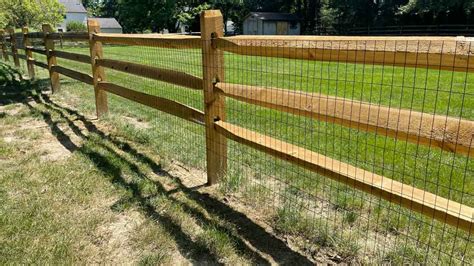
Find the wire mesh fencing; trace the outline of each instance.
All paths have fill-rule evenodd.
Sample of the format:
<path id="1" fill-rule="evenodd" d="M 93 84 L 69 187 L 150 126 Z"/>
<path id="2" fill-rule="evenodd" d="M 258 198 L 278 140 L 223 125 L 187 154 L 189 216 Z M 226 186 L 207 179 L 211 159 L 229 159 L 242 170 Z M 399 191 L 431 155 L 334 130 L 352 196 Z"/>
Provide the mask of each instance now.
<path id="1" fill-rule="evenodd" d="M 222 37 L 222 17 L 211 12 L 201 18 L 202 37 L 174 35 L 78 33 L 67 40 L 55 34 L 54 51 L 44 52 L 32 44 L 32 50 L 41 53 L 35 59 L 57 56 L 57 64 L 62 68 L 47 66 L 48 69 L 93 85 L 95 91 L 106 91 L 109 111 L 116 114 L 114 123 L 123 124 L 123 130 L 131 131 L 138 142 L 151 146 L 164 156 L 207 173 L 209 184 L 217 183 L 221 193 L 236 199 L 253 209 L 281 235 L 317 261 L 331 260 L 337 262 L 416 264 L 472 264 L 474 259 L 472 233 L 474 197 L 474 84 L 471 40 L 467 38 L 436 37 L 328 37 L 250 36 Z M 68 72 L 64 68 L 84 73 L 91 73 L 89 60 L 94 64 L 90 77 Z M 99 108 L 96 103 L 88 101 L 89 109 Z"/>

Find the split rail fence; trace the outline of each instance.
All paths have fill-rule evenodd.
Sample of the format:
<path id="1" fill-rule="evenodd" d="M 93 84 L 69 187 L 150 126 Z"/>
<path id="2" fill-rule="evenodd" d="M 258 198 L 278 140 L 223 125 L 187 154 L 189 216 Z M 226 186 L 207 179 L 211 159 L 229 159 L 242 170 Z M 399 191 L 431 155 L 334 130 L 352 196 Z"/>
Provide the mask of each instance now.
<path id="1" fill-rule="evenodd" d="M 224 37 L 222 17 L 218 11 L 205 11 L 201 17 L 201 36 L 142 34 L 112 34 L 100 33 L 100 27 L 95 20 L 88 20 L 88 33 L 55 33 L 50 25 L 44 25 L 42 32 L 29 32 L 25 27 L 22 33 L 16 33 L 11 29 L 2 32 L 2 52 L 4 60 L 12 60 L 16 66 L 20 66 L 19 59 L 26 60 L 28 73 L 31 78 L 35 78 L 35 66 L 49 70 L 53 94 L 60 90 L 60 74 L 94 86 L 96 110 L 98 118 L 108 112 L 108 92 L 201 125 L 205 127 L 208 185 L 217 184 L 226 173 L 229 139 L 307 169 L 320 175 L 400 206 L 455 228 L 462 229 L 469 239 L 474 231 L 473 221 L 474 209 L 470 206 L 370 171 L 265 134 L 260 133 L 226 121 L 226 98 L 231 98 L 244 103 L 344 127 L 360 132 L 394 139 L 400 142 L 406 142 L 451 154 L 466 161 L 465 182 L 472 182 L 472 159 L 474 155 L 474 122 L 464 117 L 454 117 L 404 108 L 400 108 L 318 93 L 276 88 L 262 85 L 246 85 L 227 82 L 224 73 L 224 53 L 243 56 L 284 58 L 290 60 L 315 61 L 408 69 L 412 68 L 439 71 L 449 71 L 470 74 L 474 72 L 474 63 L 470 39 L 462 37 L 349 37 L 319 36 L 246 36 Z M 111 59 L 104 57 L 103 44 L 158 47 L 177 49 L 202 49 L 202 78 L 184 72 Z M 161 97 L 151 95 L 118 85 L 105 77 L 106 68 L 165 82 L 203 92 L 204 111 Z M 59 40 L 67 40 L 89 42 L 90 55 L 55 50 L 55 43 Z M 83 73 L 57 65 L 57 58 L 91 64 L 91 73 Z M 46 56 L 46 64 L 34 59 L 34 53 Z M 44 49 L 31 46 L 33 39 L 42 42 Z M 462 191 L 468 198 L 474 191 Z M 472 93 L 465 93 L 465 97 L 474 97 Z M 18 48 L 22 48 L 25 53 L 19 53 Z M 463 106 L 467 109 L 474 106 Z"/>

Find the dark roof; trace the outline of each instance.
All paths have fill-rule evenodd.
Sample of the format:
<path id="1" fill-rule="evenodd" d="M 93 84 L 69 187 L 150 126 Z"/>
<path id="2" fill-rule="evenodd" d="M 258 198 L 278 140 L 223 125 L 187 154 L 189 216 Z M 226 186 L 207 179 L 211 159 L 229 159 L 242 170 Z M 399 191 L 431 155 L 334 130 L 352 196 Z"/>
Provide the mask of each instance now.
<path id="1" fill-rule="evenodd" d="M 121 26 L 115 18 L 93 18 L 98 21 L 101 28 L 122 28 Z"/>
<path id="2" fill-rule="evenodd" d="M 87 13 L 87 11 L 82 4 L 80 0 L 59 0 L 59 3 L 63 4 L 65 6 L 67 14 L 68 13 Z"/>
<path id="3" fill-rule="evenodd" d="M 288 13 L 265 12 L 249 12 L 251 13 L 244 18 L 253 17 L 262 20 L 282 21 L 297 21 L 300 19 L 296 15 Z"/>

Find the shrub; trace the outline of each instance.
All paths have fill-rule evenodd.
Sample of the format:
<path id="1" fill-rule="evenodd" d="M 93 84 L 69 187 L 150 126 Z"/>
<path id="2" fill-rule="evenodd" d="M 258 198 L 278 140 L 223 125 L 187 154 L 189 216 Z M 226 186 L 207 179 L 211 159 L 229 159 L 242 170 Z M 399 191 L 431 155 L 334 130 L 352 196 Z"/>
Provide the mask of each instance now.
<path id="1" fill-rule="evenodd" d="M 66 31 L 69 32 L 85 32 L 87 31 L 87 27 L 83 23 L 76 21 L 71 21 L 67 23 L 66 27 Z"/>

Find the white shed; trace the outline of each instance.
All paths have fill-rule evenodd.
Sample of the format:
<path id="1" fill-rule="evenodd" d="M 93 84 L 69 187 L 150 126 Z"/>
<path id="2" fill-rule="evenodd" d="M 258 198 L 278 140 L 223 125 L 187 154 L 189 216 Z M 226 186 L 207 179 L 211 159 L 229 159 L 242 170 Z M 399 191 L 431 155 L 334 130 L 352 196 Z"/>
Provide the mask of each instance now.
<path id="1" fill-rule="evenodd" d="M 245 17 L 243 24 L 243 34 L 246 35 L 300 35 L 300 19 L 296 15 L 287 13 L 256 12 L 252 12 Z"/>

